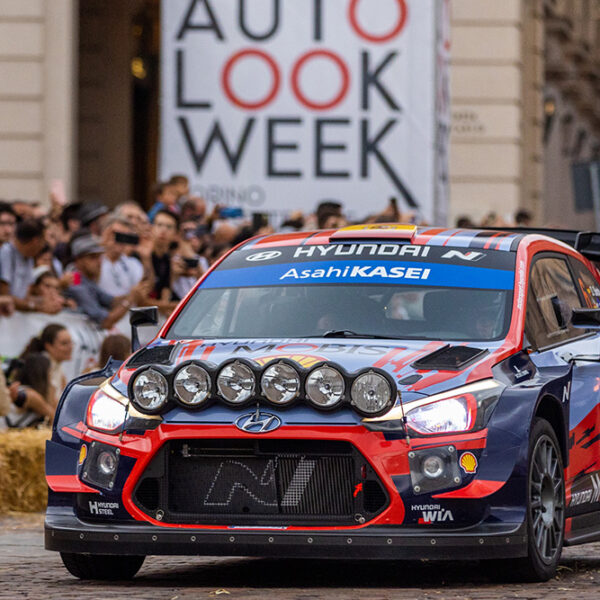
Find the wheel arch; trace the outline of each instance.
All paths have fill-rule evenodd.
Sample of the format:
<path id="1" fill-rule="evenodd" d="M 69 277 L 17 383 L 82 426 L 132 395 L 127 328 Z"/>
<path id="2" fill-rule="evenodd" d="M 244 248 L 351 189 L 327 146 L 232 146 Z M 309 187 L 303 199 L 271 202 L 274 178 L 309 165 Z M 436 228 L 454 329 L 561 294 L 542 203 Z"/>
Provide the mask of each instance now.
<path id="1" fill-rule="evenodd" d="M 568 437 L 563 408 L 559 400 L 555 397 L 548 394 L 541 396 L 538 402 L 534 413 L 534 417 L 542 418 L 549 422 L 555 433 L 559 444 L 563 461 L 563 466 L 567 467 L 568 461 Z"/>

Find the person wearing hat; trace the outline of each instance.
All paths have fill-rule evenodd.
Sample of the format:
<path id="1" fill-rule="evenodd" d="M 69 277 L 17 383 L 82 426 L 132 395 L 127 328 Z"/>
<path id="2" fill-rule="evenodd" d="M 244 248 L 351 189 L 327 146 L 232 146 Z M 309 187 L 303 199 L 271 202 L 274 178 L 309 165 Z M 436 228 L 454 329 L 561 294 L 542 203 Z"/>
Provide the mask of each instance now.
<path id="1" fill-rule="evenodd" d="M 79 310 L 85 314 L 102 328 L 109 329 L 126 314 L 129 309 L 147 295 L 147 284 L 142 282 L 133 287 L 128 295 L 116 297 L 102 291 L 98 285 L 101 269 L 103 250 L 98 238 L 91 234 L 85 234 L 72 241 L 71 253 L 74 260 L 75 273 L 74 282 L 67 290 L 66 295 L 76 301 Z"/>
<path id="2" fill-rule="evenodd" d="M 89 230 L 94 235 L 100 236 L 106 216 L 109 212 L 109 209 L 100 203 L 92 202 L 90 203 L 86 203 L 82 205 L 79 211 L 79 219 L 81 223 L 81 226 Z"/>

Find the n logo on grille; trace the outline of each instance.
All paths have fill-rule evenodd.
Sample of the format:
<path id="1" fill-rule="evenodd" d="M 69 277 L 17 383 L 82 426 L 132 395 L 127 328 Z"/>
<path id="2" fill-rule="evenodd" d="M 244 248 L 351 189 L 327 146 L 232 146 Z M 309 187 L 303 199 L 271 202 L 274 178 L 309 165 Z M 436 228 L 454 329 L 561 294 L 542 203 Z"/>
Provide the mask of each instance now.
<path id="1" fill-rule="evenodd" d="M 251 502 L 251 506 L 255 509 L 270 507 L 275 508 L 279 506 L 283 508 L 298 507 L 301 503 L 318 461 L 302 457 L 297 463 L 293 471 L 293 475 L 279 503 L 278 498 L 277 471 L 279 467 L 277 458 L 267 460 L 265 465 L 261 462 L 253 466 L 251 461 L 245 463 L 235 459 L 225 460 L 221 462 L 210 485 L 203 502 L 205 506 L 238 508 Z"/>
<path id="2" fill-rule="evenodd" d="M 256 412 L 249 414 L 242 415 L 235 421 L 235 425 L 241 430 L 250 433 L 266 433 L 274 430 L 280 427 L 281 421 L 277 416 L 257 410 Z"/>

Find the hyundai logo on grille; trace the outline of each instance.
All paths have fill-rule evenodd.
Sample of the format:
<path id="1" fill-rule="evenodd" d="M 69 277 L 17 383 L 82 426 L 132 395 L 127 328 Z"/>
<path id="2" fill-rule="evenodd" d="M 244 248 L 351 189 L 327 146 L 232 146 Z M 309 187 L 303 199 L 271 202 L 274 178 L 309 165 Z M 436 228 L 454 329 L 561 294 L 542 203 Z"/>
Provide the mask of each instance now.
<path id="1" fill-rule="evenodd" d="M 281 426 L 281 421 L 277 416 L 256 410 L 256 412 L 240 416 L 235 422 L 235 424 L 240 430 L 251 433 L 266 433 L 274 430 Z"/>
<path id="2" fill-rule="evenodd" d="M 263 251 L 247 256 L 246 259 L 248 261 L 254 262 L 258 261 L 269 260 L 277 258 L 283 253 L 279 251 Z"/>

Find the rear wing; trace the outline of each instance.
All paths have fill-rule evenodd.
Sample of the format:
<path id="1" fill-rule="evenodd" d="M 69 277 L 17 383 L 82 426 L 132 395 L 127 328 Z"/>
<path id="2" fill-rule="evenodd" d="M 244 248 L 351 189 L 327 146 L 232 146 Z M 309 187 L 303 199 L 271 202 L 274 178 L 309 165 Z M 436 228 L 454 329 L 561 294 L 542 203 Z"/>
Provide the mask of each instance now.
<path id="1" fill-rule="evenodd" d="M 531 234 L 543 235 L 563 242 L 569 245 L 591 261 L 600 262 L 600 232 L 540 228 L 521 228 L 523 227 L 509 228 L 503 227 L 501 228 L 486 228 L 486 230 L 520 233 L 524 235 Z"/>

